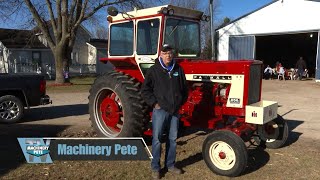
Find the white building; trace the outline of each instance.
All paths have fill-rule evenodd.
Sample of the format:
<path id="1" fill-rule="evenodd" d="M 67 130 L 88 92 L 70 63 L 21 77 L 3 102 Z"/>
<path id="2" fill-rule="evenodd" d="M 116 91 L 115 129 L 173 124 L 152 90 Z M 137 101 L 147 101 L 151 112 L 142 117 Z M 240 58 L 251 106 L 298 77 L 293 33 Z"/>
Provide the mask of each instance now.
<path id="1" fill-rule="evenodd" d="M 320 0 L 278 0 L 270 3 L 229 23 L 227 26 L 217 29 L 218 39 L 218 60 L 247 59 L 254 59 L 263 60 L 265 64 L 272 66 L 278 61 L 282 63 L 287 68 L 292 68 L 301 55 L 307 62 L 307 67 L 311 75 L 315 76 L 317 80 L 320 80 L 320 55 L 319 38 L 320 22 L 318 19 L 320 16 Z"/>

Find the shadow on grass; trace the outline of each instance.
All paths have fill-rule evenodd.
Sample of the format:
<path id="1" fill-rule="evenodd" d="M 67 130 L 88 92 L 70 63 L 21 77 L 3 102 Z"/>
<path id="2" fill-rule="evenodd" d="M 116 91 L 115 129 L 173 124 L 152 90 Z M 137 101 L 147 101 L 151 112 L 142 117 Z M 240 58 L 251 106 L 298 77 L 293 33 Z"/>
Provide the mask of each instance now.
<path id="1" fill-rule="evenodd" d="M 286 119 L 287 121 L 289 132 L 289 134 L 287 142 L 285 143 L 284 147 L 287 146 L 291 146 L 289 145 L 293 144 L 298 141 L 299 137 L 304 133 L 298 132 L 294 132 L 292 131 L 300 125 L 304 123 L 304 121 L 296 120 L 290 120 Z"/>
<path id="2" fill-rule="evenodd" d="M 270 159 L 270 155 L 264 150 L 261 148 L 254 148 L 252 149 L 248 149 L 248 158 L 247 167 L 243 173 L 240 175 L 244 175 L 249 174 L 256 171 L 264 166 L 268 163 Z"/>
<path id="3" fill-rule="evenodd" d="M 25 111 L 25 115 L 23 119 L 19 122 L 27 122 L 45 120 L 73 116 L 78 116 L 88 114 L 88 104 L 76 104 L 72 105 L 52 106 L 46 106 L 29 109 Z"/>
<path id="4" fill-rule="evenodd" d="M 61 132 L 70 126 L 64 125 L 36 125 L 22 124 L 4 125 L 0 124 L 0 142 L 1 140 L 0 149 L 0 180 L 2 176 L 15 169 L 26 162 L 22 151 L 18 142 L 17 137 L 55 137 Z"/>
<path id="5" fill-rule="evenodd" d="M 197 153 L 188 157 L 189 158 L 184 159 L 180 161 L 176 162 L 175 166 L 182 169 L 183 168 L 198 162 L 203 160 L 203 157 L 201 152 Z"/>
<path id="6" fill-rule="evenodd" d="M 281 115 L 282 117 L 294 111 L 298 110 L 300 109 L 292 109 L 287 112 Z M 280 107 L 282 106 L 277 106 Z"/>

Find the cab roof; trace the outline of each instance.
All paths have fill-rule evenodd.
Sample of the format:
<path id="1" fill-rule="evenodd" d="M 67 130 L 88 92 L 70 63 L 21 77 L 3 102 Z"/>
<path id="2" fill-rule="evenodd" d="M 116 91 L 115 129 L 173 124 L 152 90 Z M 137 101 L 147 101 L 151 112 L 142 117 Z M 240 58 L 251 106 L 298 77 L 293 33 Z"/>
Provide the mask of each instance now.
<path id="1" fill-rule="evenodd" d="M 132 19 L 146 16 L 150 16 L 160 14 L 163 7 L 164 8 L 173 9 L 174 11 L 174 15 L 172 16 L 178 16 L 196 19 L 201 19 L 203 12 L 191 9 L 184 8 L 176 6 L 170 5 L 162 5 L 164 6 L 160 6 L 149 8 L 137 10 L 132 11 L 124 13 L 120 13 L 116 16 L 112 17 L 114 22 L 115 21 L 116 21 L 128 19 L 132 18 Z"/>

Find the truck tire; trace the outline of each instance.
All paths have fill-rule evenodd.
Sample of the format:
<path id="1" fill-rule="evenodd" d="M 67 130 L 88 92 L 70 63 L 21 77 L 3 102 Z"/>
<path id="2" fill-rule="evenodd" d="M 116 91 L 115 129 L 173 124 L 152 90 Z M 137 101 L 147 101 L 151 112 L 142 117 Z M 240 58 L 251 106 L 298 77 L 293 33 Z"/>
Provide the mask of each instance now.
<path id="1" fill-rule="evenodd" d="M 24 113 L 24 106 L 21 100 L 15 96 L 11 95 L 6 95 L 1 97 L 0 98 L 0 123 L 5 123 L 9 124 L 14 123 L 20 120 L 22 117 Z"/>
<path id="2" fill-rule="evenodd" d="M 147 107 L 141 97 L 139 90 L 139 83 L 135 83 L 133 78 L 118 72 L 112 71 L 97 78 L 91 88 L 89 98 L 89 108 L 90 118 L 93 128 L 97 131 L 98 135 L 108 137 L 131 137 L 142 136 L 146 127 L 146 123 L 150 120 L 148 113 Z"/>
<path id="3" fill-rule="evenodd" d="M 237 135 L 230 131 L 218 130 L 220 131 L 215 131 L 210 134 L 205 140 L 203 144 L 202 151 L 203 157 L 205 162 L 212 172 L 223 176 L 234 177 L 239 175 L 243 172 L 247 165 L 248 158 L 247 149 L 243 140 Z"/>
<path id="4" fill-rule="evenodd" d="M 254 141 L 258 144 L 256 145 L 260 145 L 261 141 L 261 139 L 265 140 L 265 144 L 267 148 L 272 149 L 277 149 L 283 147 L 283 146 L 286 142 L 288 138 L 289 132 L 289 131 L 286 119 L 285 121 L 282 116 L 278 115 L 278 117 L 270 122 L 258 127 L 258 135 L 260 136 L 254 136 Z"/>

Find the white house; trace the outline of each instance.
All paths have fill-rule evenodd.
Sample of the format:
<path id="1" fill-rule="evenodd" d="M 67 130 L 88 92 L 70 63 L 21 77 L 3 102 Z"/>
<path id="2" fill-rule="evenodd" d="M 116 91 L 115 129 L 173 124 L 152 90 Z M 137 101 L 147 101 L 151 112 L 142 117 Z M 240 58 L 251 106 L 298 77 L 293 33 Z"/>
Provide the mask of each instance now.
<path id="1" fill-rule="evenodd" d="M 96 64 L 96 73 L 98 74 L 102 74 L 111 70 L 114 68 L 112 64 L 109 62 L 104 63 L 100 61 L 100 58 L 104 58 L 107 57 L 107 49 L 108 41 L 105 39 L 90 39 L 88 43 L 87 41 L 88 49 L 89 56 L 88 57 L 88 61 L 94 64 Z"/>
<path id="2" fill-rule="evenodd" d="M 53 54 L 47 44 L 45 39 L 42 37 L 41 33 L 35 33 L 38 32 L 36 28 L 32 30 L 6 29 L 0 29 L 0 41 L 10 52 L 8 60 L 5 65 L 9 67 L 7 71 L 1 70 L 1 72 L 38 72 L 38 69 L 42 70 L 42 74 L 49 70 L 51 74 L 54 74 L 54 65 L 55 63 Z M 92 61 L 92 52 L 89 51 L 91 46 L 86 43 L 92 38 L 92 34 L 81 25 L 77 33 L 73 49 L 71 56 L 71 61 L 70 72 L 81 73 L 81 68 L 86 68 L 86 66 L 94 68 L 94 69 L 89 72 L 95 72 L 95 68 L 96 61 Z M 3 62 L 5 61 L 1 60 L 1 67 L 4 67 Z"/>
<path id="3" fill-rule="evenodd" d="M 318 19 L 320 16 L 320 0 L 277 0 L 270 3 L 229 23 L 228 25 L 217 29 L 218 49 L 217 60 L 248 59 L 254 59 L 263 60 L 266 65 L 274 66 L 276 60 L 280 62 L 287 68 L 292 68 L 300 56 L 305 59 L 310 73 L 315 75 L 316 79 L 320 80 L 320 55 L 319 38 L 320 22 Z"/>

